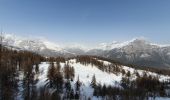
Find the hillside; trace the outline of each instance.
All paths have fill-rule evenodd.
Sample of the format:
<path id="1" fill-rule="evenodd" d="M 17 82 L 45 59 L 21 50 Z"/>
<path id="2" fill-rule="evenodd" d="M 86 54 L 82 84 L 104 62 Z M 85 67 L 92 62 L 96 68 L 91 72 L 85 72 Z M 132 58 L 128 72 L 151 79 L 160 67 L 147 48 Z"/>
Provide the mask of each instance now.
<path id="1" fill-rule="evenodd" d="M 73 81 L 69 81 L 71 82 L 71 86 L 73 89 L 75 94 L 76 90 L 76 83 L 78 79 L 81 84 L 80 89 L 80 93 L 79 95 L 81 100 L 87 100 L 85 99 L 90 98 L 93 100 L 99 100 L 103 98 L 104 97 L 100 97 L 93 96 L 94 92 L 94 88 L 91 86 L 93 77 L 95 76 L 96 80 L 96 85 L 99 84 L 97 85 L 101 84 L 101 86 L 105 86 L 104 85 L 108 87 L 108 86 L 124 88 L 121 86 L 122 78 L 125 77 L 126 77 L 126 73 L 130 72 L 130 76 L 131 75 L 129 78 L 131 81 L 136 79 L 137 78 L 136 73 L 139 73 L 139 76 L 143 76 L 144 72 L 145 73 L 149 76 L 150 75 L 153 77 L 158 77 L 159 81 L 161 82 L 165 81 L 170 80 L 170 76 L 161 75 L 151 72 L 143 70 L 136 70 L 132 68 L 125 66 L 121 66 L 119 67 L 123 69 L 121 70 L 125 70 L 125 74 L 123 76 L 123 73 L 121 71 L 112 73 L 112 72 L 109 73 L 105 71 L 100 70 L 97 66 L 89 64 L 85 65 L 76 62 L 76 59 L 70 59 L 64 63 L 60 63 L 61 67 L 61 71 L 63 71 L 65 67 L 66 63 L 69 66 L 74 68 L 74 76 Z M 40 80 L 37 84 L 37 87 L 42 87 L 49 83 L 47 75 L 48 68 L 50 65 L 50 64 L 45 62 L 39 65 L 40 71 L 42 73 L 40 77 L 39 76 Z M 106 61 L 98 60 L 107 66 L 112 64 L 111 63 Z M 65 98 L 65 91 L 64 94 L 62 98 Z M 105 97 L 104 96 L 105 99 L 109 97 Z M 55 62 L 55 66 L 57 66 L 56 64 Z M 164 100 L 163 97 L 162 99 Z M 66 79 L 65 81 L 67 81 Z"/>
<path id="2" fill-rule="evenodd" d="M 47 92 L 47 94 L 45 95 L 40 94 L 40 98 L 42 96 L 45 98 L 56 98 L 56 95 L 55 97 L 48 95 L 46 95 L 49 94 L 53 95 L 57 93 L 59 93 L 58 94 L 57 98 L 64 99 L 70 98 L 75 99 L 85 100 L 89 99 L 94 100 L 98 100 L 115 98 L 117 100 L 127 100 L 125 94 L 121 95 L 118 93 L 123 93 L 124 89 L 130 91 L 127 89 L 128 85 L 130 86 L 134 82 L 140 79 L 145 77 L 147 79 L 146 81 L 156 82 L 158 81 L 160 85 L 163 83 L 166 87 L 166 96 L 170 97 L 168 96 L 169 92 L 170 92 L 169 88 L 170 88 L 168 85 L 170 80 L 170 76 L 158 74 L 157 73 L 144 70 L 136 69 L 126 66 L 115 63 L 109 62 L 102 59 L 96 57 L 84 56 L 77 56 L 79 57 L 69 59 L 64 61 L 65 60 L 60 60 L 61 58 L 57 60 L 51 59 L 51 61 L 49 62 L 43 62 L 39 64 L 39 68 L 38 73 L 35 75 L 37 78 L 35 85 L 37 93 L 38 91 L 43 92 L 41 91 Z M 129 95 L 129 99 L 131 100 L 136 96 L 142 98 L 138 100 L 142 100 L 144 99 L 146 95 L 142 95 L 142 97 L 138 94 L 133 93 L 134 90 L 129 90 L 132 92 Z M 107 90 L 107 91 L 106 94 L 100 94 L 100 93 L 96 95 L 95 93 L 96 89 L 101 88 L 101 92 L 106 90 L 103 90 L 104 86 Z M 164 97 L 159 97 L 163 94 L 159 94 L 160 90 L 153 90 L 156 92 L 155 97 L 161 99 L 166 100 L 166 98 Z M 17 98 L 22 99 L 22 86 L 18 88 L 21 89 Z M 113 95 L 107 94 L 110 91 L 115 91 L 115 90 L 120 92 L 115 92 L 115 94 Z M 150 99 L 153 98 L 151 94 L 152 94 L 152 91 L 150 95 L 148 95 Z M 54 73 L 58 74 L 60 76 L 53 76 Z M 35 71 L 35 65 L 32 70 Z M 58 80 L 56 80 L 52 77 L 58 78 Z M 60 80 L 60 78 L 63 78 L 63 81 Z M 151 79 L 148 80 L 147 77 Z M 63 84 L 58 84 L 61 82 Z M 151 85 L 155 85 L 157 84 L 153 84 Z M 54 82 L 56 81 L 57 83 Z"/>

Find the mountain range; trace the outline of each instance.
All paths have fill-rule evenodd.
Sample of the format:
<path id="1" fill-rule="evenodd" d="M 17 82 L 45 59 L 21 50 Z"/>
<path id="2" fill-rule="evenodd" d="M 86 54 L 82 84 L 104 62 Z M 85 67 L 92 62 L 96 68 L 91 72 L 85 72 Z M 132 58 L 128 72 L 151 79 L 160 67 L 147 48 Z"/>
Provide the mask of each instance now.
<path id="1" fill-rule="evenodd" d="M 122 42 L 102 43 L 93 48 L 87 49 L 78 46 L 68 47 L 63 47 L 55 43 L 49 41 L 45 39 L 36 39 L 19 37 L 14 35 L 8 34 L 2 35 L 3 39 L 2 44 L 5 46 L 12 47 L 13 49 L 22 50 L 26 50 L 38 53 L 42 55 L 47 57 L 52 56 L 59 56 L 70 57 L 78 55 L 90 55 L 99 56 L 107 58 L 121 62 L 125 64 L 130 64 L 138 66 L 149 67 L 159 68 L 162 69 L 166 68 L 170 69 L 170 45 L 160 45 L 151 43 L 144 39 L 138 38 L 129 41 L 123 42 Z"/>

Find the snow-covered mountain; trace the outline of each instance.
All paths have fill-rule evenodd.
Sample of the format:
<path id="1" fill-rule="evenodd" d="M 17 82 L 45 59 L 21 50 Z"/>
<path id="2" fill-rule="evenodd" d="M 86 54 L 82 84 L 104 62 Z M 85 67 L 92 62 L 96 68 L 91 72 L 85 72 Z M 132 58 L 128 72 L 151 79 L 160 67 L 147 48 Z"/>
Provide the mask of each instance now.
<path id="1" fill-rule="evenodd" d="M 110 43 L 101 43 L 95 48 L 94 49 L 106 50 L 110 50 L 118 48 L 122 48 L 126 46 L 132 46 L 130 47 L 135 46 L 134 48 L 139 49 L 145 49 L 158 47 L 162 48 L 163 47 L 169 47 L 170 45 L 161 45 L 152 43 L 147 40 L 143 38 L 135 38 L 129 41 L 121 42 L 114 41 Z"/>
<path id="2" fill-rule="evenodd" d="M 145 66 L 161 68 L 166 67 L 170 68 L 170 54 L 169 56 L 170 50 L 170 46 L 165 46 L 153 44 L 144 40 L 136 39 L 130 42 L 126 45 L 123 46 L 119 48 L 115 48 L 110 50 L 106 52 L 101 56 L 105 56 L 105 57 L 120 61 L 125 63 L 138 65 L 141 66 Z"/>
<path id="3" fill-rule="evenodd" d="M 70 56 L 75 54 L 69 52 L 65 50 L 55 43 L 49 41 L 45 39 L 34 39 L 28 38 L 18 37 L 14 35 L 9 34 L 5 34 L 3 37 L 3 45 L 10 46 L 12 46 L 14 48 L 18 48 L 22 50 L 26 50 L 31 51 L 47 56 Z"/>
<path id="4" fill-rule="evenodd" d="M 133 40 L 121 43 L 116 42 L 108 44 L 103 44 L 102 47 L 98 47 L 98 49 L 95 49 L 88 51 L 88 54 L 102 56 L 108 58 L 114 59 L 114 60 L 128 64 L 134 64 L 140 66 L 146 66 L 160 68 L 170 68 L 170 46 L 166 45 L 159 45 L 151 43 L 143 39 L 133 39 Z"/>
<path id="5" fill-rule="evenodd" d="M 129 44 L 130 42 L 131 41 L 121 42 L 114 41 L 111 43 L 100 43 L 95 49 L 107 50 L 111 50 L 115 48 L 120 48 Z"/>
<path id="6" fill-rule="evenodd" d="M 149 42 L 144 39 L 138 38 L 140 39 L 133 39 L 129 41 L 123 42 L 115 42 L 115 41 L 111 43 L 102 43 L 89 49 L 85 48 L 80 45 L 61 46 L 61 45 L 51 42 L 45 39 L 35 39 L 19 37 L 9 34 L 5 34 L 3 38 L 3 44 L 6 45 L 25 50 L 36 52 L 45 56 L 63 56 L 68 57 L 78 55 L 93 55 L 100 56 L 108 58 L 122 62 L 128 64 L 133 64 L 141 66 L 145 66 L 161 68 L 169 68 L 170 64 L 170 45 L 160 45 L 154 44 Z"/>

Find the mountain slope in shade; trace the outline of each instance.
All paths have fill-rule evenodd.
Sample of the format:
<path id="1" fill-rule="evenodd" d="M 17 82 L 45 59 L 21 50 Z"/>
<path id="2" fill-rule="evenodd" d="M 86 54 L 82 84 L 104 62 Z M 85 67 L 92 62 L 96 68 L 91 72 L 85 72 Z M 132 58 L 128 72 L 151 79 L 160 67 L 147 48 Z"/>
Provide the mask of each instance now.
<path id="1" fill-rule="evenodd" d="M 87 54 L 92 55 L 102 56 L 103 57 L 112 59 L 126 64 L 130 64 L 140 66 L 150 67 L 161 68 L 170 68 L 170 46 L 168 45 L 159 45 L 151 43 L 143 39 L 133 39 L 133 40 L 121 43 L 116 43 L 116 45 L 113 43 L 109 44 L 103 44 L 103 46 L 102 47 L 98 47 L 98 49 L 93 49 L 87 52 Z"/>
<path id="2" fill-rule="evenodd" d="M 170 46 L 166 46 L 154 45 L 150 43 L 143 40 L 142 40 L 137 39 L 132 42 L 131 42 L 127 45 L 120 48 L 116 48 L 109 51 L 104 54 L 103 56 L 107 55 L 107 57 L 122 62 L 130 64 L 134 64 L 140 66 L 146 66 L 160 68 L 170 68 L 170 58 L 169 54 L 170 50 Z"/>

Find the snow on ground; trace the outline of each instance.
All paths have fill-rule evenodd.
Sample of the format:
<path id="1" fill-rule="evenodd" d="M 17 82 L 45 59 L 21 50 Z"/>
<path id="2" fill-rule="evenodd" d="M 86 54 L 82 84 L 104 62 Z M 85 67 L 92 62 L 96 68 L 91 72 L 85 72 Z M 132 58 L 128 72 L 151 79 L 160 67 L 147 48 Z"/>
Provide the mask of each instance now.
<path id="1" fill-rule="evenodd" d="M 150 55 L 146 53 L 144 54 L 143 54 L 139 57 L 144 58 L 150 57 Z"/>
<path id="2" fill-rule="evenodd" d="M 92 87 L 90 86 L 92 79 L 92 78 L 95 74 L 96 80 L 96 82 L 101 84 L 102 85 L 106 84 L 104 85 L 108 86 L 110 85 L 115 86 L 119 86 L 118 84 L 121 80 L 122 76 L 120 75 L 118 76 L 114 74 L 110 74 L 106 72 L 104 72 L 99 69 L 95 66 L 90 65 L 90 64 L 86 66 L 79 63 L 76 63 L 76 59 L 72 59 L 68 61 L 70 66 L 73 66 L 75 71 L 75 76 L 74 80 L 72 84 L 72 86 L 75 84 L 78 79 L 79 76 L 79 79 L 82 84 L 80 89 L 81 91 L 81 96 L 82 98 L 89 97 L 93 97 L 93 91 L 94 91 Z M 61 67 L 64 67 L 64 63 L 60 63 Z"/>
<path id="3" fill-rule="evenodd" d="M 37 76 L 38 80 L 38 84 L 37 82 L 36 86 L 38 90 L 40 87 L 46 86 L 45 85 L 47 82 L 47 75 L 49 64 L 46 62 L 41 62 L 43 63 L 39 64 L 39 74 Z M 16 100 L 22 100 L 23 90 L 24 90 L 23 86 L 24 72 L 23 71 L 19 71 L 18 69 L 18 77 L 16 77 L 18 81 L 18 92 L 16 98 Z M 32 67 L 35 68 L 35 67 L 36 66 Z M 33 71 L 35 72 L 34 69 Z"/>
<path id="4" fill-rule="evenodd" d="M 143 70 L 136 70 L 139 74 L 141 77 L 145 71 L 147 75 L 152 75 L 150 76 L 158 77 L 160 81 L 164 81 L 165 80 L 170 79 L 170 76 L 166 75 L 160 75 L 156 73 Z M 126 72 L 130 71 L 131 74 L 134 74 L 135 70 L 136 69 L 132 68 L 126 66 L 122 66 L 122 67 L 125 71 Z M 136 75 L 133 75 L 132 78 L 135 79 L 136 79 Z"/>
<path id="5" fill-rule="evenodd" d="M 79 63 L 76 63 L 76 59 L 72 59 L 68 61 L 70 65 L 74 67 L 75 73 L 74 84 L 77 80 L 78 76 L 79 76 L 80 83 L 81 82 L 84 84 L 81 87 L 81 92 L 83 98 L 83 96 L 85 97 L 84 95 L 86 95 L 86 97 L 90 97 L 93 99 L 91 100 L 97 100 L 98 98 L 93 97 L 93 88 L 91 88 L 90 84 L 92 80 L 93 75 L 95 75 L 97 83 L 100 83 L 102 85 L 106 84 L 104 85 L 108 86 L 110 85 L 115 86 L 119 86 L 118 84 L 120 83 L 122 78 L 122 74 L 120 74 L 120 73 L 116 75 L 117 74 L 113 74 L 105 72 L 102 71 L 95 66 L 90 65 L 90 64 L 86 66 Z M 130 71 L 131 75 L 132 73 L 131 79 L 136 79 L 136 75 L 134 74 L 135 70 L 136 69 L 125 66 L 121 66 L 126 72 Z M 144 75 L 143 74 L 145 71 L 148 75 L 157 76 L 158 76 L 158 74 L 151 72 L 143 70 L 136 70 L 140 75 Z M 159 76 L 160 81 L 167 80 L 165 79 L 170 79 L 170 77 L 169 76 L 159 75 Z M 108 65 L 112 63 L 109 62 L 107 61 L 97 60 L 104 63 L 104 65 Z M 60 64 L 63 66 L 64 66 L 64 64 Z"/>
<path id="6" fill-rule="evenodd" d="M 143 70 L 136 70 L 139 74 L 141 77 L 145 71 L 147 75 L 152 75 L 150 76 L 158 77 L 160 81 L 164 81 L 165 80 L 170 79 L 170 76 L 166 75 L 159 75 L 156 73 Z M 129 72 L 132 74 L 134 74 L 130 77 L 133 79 L 136 79 L 136 75 L 134 75 L 135 70 L 136 69 L 129 67 L 125 66 L 121 66 L 123 70 L 124 68 L 125 72 L 131 71 Z M 96 58 L 94 58 L 101 62 L 103 62 L 104 65 L 108 65 L 113 64 L 111 62 L 100 60 Z"/>
<path id="7" fill-rule="evenodd" d="M 99 60 L 97 61 L 103 62 L 104 65 L 110 65 L 111 63 L 107 61 Z"/>
<path id="8" fill-rule="evenodd" d="M 17 82 L 18 86 L 18 92 L 16 98 L 16 100 L 21 100 L 22 96 L 23 87 L 22 86 L 23 83 L 22 82 L 24 76 L 22 71 L 18 71 L 18 78 L 17 76 L 18 84 Z"/>
<path id="9" fill-rule="evenodd" d="M 104 61 L 97 58 L 92 58 L 98 61 L 103 63 L 103 64 L 107 66 L 108 65 L 112 64 L 112 63 L 108 61 Z"/>
<path id="10" fill-rule="evenodd" d="M 153 98 L 149 98 L 149 100 L 170 100 L 170 98 L 166 97 L 156 97 L 155 99 Z"/>
<path id="11" fill-rule="evenodd" d="M 78 62 L 77 64 L 75 59 L 73 60 L 68 61 L 72 63 L 69 64 L 74 67 L 75 71 L 75 80 L 77 80 L 77 77 L 78 75 L 80 80 L 83 84 L 88 85 L 92 82 L 91 81 L 93 76 L 95 75 L 97 83 L 99 83 L 103 85 L 105 84 L 106 85 L 111 85 L 115 83 L 116 82 L 120 82 L 121 80 L 121 76 L 118 76 L 114 74 L 110 74 L 106 72 L 104 72 L 99 69 L 95 66 L 90 65 L 90 64 L 86 66 L 79 63 Z"/>
<path id="12" fill-rule="evenodd" d="M 45 62 L 42 62 L 39 66 L 39 73 L 38 78 L 39 80 L 37 84 L 36 83 L 37 88 L 39 88 L 43 86 L 47 83 L 47 75 L 48 71 L 49 63 Z"/>
<path id="13" fill-rule="evenodd" d="M 90 85 L 92 80 L 92 77 L 95 75 L 97 83 L 101 83 L 99 84 L 103 85 L 105 84 L 107 86 L 111 85 L 114 86 L 119 87 L 119 84 L 122 78 L 122 74 L 120 74 L 120 73 L 116 75 L 116 74 L 109 73 L 102 71 L 95 66 L 90 65 L 92 64 L 86 65 L 86 66 L 79 63 L 76 63 L 76 59 L 72 59 L 68 61 L 65 62 L 67 63 L 71 66 L 74 67 L 75 73 L 74 81 L 70 83 L 74 89 L 75 84 L 79 76 L 79 79 L 82 84 L 80 89 L 81 91 L 81 95 L 82 99 L 90 97 L 93 99 L 91 100 L 97 100 L 98 98 L 93 97 L 93 89 Z M 36 85 L 37 85 L 37 89 L 38 88 L 42 87 L 47 84 L 47 74 L 49 65 L 50 64 L 46 62 L 42 62 L 39 66 L 39 70 L 40 72 L 38 76 L 39 81 L 38 82 Z M 135 70 L 135 69 L 126 66 L 122 66 L 122 67 L 126 72 L 129 71 L 133 74 Z M 170 77 L 162 75 L 159 75 L 159 76 L 162 81 L 169 78 L 170 80 Z M 150 72 L 146 71 L 146 73 L 150 75 L 157 76 L 157 74 L 155 73 Z M 137 70 L 137 72 L 141 75 L 143 74 L 144 70 Z M 155 100 L 168 100 L 170 99 L 163 98 L 159 98 Z M 63 68 L 64 68 L 65 63 L 60 63 L 62 69 Z M 110 62 L 104 61 L 104 64 L 110 64 Z M 134 80 L 136 76 L 134 75 L 132 75 L 132 76 Z"/>

